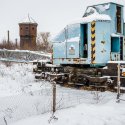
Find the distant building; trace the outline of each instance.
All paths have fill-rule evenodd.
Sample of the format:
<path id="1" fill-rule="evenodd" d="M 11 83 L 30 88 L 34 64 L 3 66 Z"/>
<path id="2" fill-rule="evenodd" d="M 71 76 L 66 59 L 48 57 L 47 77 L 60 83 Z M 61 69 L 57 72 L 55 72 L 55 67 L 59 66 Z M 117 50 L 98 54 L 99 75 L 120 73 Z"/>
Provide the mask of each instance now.
<path id="1" fill-rule="evenodd" d="M 37 25 L 38 25 L 32 18 L 28 16 L 27 18 L 20 23 L 19 22 L 19 27 L 20 41 L 20 49 L 31 50 L 35 50 L 36 48 L 36 44 L 37 30 Z"/>

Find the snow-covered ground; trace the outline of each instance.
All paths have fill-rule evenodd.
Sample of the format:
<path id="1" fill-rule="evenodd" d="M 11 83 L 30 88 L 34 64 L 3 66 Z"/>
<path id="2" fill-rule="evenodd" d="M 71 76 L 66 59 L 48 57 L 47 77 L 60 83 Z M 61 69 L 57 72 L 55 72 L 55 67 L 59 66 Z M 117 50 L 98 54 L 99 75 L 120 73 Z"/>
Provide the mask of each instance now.
<path id="1" fill-rule="evenodd" d="M 84 103 L 78 106 L 70 108 L 71 109 L 66 109 L 58 111 L 57 111 L 55 115 L 58 119 L 59 120 L 52 120 L 50 123 L 48 122 L 50 118 L 51 114 L 48 113 L 43 115 L 33 117 L 23 120 L 10 125 L 125 125 L 125 110 L 124 105 L 125 107 L 125 102 L 117 103 L 116 103 L 114 98 L 110 99 L 112 100 L 108 100 L 108 102 L 103 104 L 88 104 Z M 111 93 L 107 93 L 107 95 L 111 96 Z M 125 97 L 125 96 L 123 97 L 124 99 Z"/>
<path id="2" fill-rule="evenodd" d="M 19 64 L 12 64 L 12 66 L 6 67 L 4 64 L 0 63 L 0 125 L 36 125 L 34 124 L 41 125 L 49 125 L 48 121 L 51 116 L 52 102 L 52 84 L 46 81 L 41 81 L 35 80 L 34 75 L 32 71 L 33 65 L 31 64 L 17 63 Z M 84 125 L 82 124 L 89 125 L 93 125 L 97 124 L 102 125 L 124 125 L 125 123 L 124 118 L 125 120 L 125 107 L 124 109 L 125 102 L 122 100 L 120 104 L 116 103 L 116 93 L 106 92 L 100 93 L 102 92 L 95 92 L 79 90 L 71 89 L 62 87 L 57 84 L 57 111 L 55 115 L 58 117 L 58 121 L 53 121 L 49 124 L 58 125 Z M 121 98 L 125 99 L 125 95 L 122 95 Z"/>

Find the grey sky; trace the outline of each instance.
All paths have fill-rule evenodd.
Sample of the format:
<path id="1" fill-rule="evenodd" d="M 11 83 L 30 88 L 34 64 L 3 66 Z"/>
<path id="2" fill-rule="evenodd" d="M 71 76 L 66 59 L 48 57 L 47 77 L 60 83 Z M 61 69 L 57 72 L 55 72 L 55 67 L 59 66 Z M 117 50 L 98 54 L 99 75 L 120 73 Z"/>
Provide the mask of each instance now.
<path id="1" fill-rule="evenodd" d="M 38 32 L 43 31 L 49 31 L 53 34 L 54 34 L 60 31 L 65 25 L 73 20 L 80 18 L 81 18 L 84 13 L 85 10 L 87 5 L 91 4 L 96 1 L 97 3 L 97 0 L 0 0 L 0 40 L 7 37 L 7 30 L 10 30 L 11 39 L 13 40 L 17 37 L 19 41 L 19 36 L 18 23 L 25 18 L 28 14 L 29 13 L 32 18 L 38 23 Z M 99 0 L 102 1 L 104 0 Z M 120 1 L 122 0 L 118 0 Z"/>

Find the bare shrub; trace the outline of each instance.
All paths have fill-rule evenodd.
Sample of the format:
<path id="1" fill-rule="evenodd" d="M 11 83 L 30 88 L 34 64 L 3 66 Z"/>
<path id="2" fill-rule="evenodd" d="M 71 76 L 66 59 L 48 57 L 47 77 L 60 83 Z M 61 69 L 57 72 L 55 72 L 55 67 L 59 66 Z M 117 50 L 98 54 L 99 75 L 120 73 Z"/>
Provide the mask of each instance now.
<path id="1" fill-rule="evenodd" d="M 8 61 L 3 61 L 2 63 L 7 67 L 11 67 L 12 66 L 12 62 Z"/>
<path id="2" fill-rule="evenodd" d="M 5 39 L 3 39 L 0 43 L 0 49 L 10 49 L 8 50 L 19 49 L 20 48 L 19 44 L 16 40 L 16 42 L 10 41 L 9 42 Z"/>
<path id="3" fill-rule="evenodd" d="M 52 51 L 52 47 L 50 39 L 50 32 L 42 32 L 38 34 L 37 39 L 37 48 L 36 46 L 37 50 L 41 50 L 45 52 L 51 52 Z"/>

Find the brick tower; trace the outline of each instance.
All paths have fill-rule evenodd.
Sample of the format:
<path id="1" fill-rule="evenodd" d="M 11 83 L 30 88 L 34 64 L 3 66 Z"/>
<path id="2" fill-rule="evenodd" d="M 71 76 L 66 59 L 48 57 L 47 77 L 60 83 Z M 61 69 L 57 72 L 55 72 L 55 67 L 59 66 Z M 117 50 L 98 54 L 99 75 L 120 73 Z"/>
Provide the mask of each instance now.
<path id="1" fill-rule="evenodd" d="M 20 41 L 20 49 L 27 50 L 35 50 L 36 48 L 36 44 L 37 30 L 37 25 L 38 25 L 28 14 L 28 17 L 20 23 L 19 22 L 19 27 Z"/>

